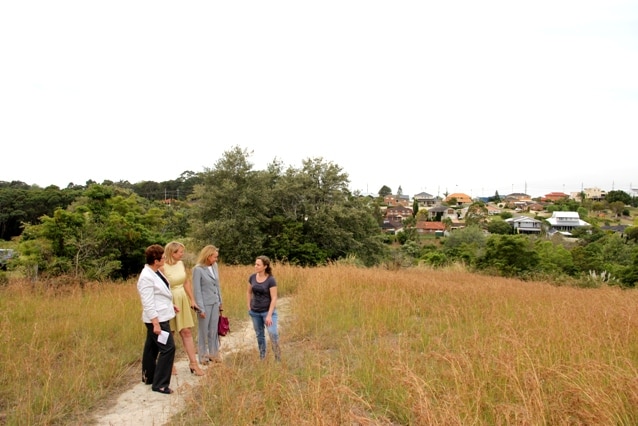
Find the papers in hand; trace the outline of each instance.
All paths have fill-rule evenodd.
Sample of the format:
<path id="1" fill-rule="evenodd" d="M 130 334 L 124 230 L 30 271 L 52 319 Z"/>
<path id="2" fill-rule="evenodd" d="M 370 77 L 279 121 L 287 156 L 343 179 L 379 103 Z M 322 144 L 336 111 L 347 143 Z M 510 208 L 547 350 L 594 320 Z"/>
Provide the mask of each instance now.
<path id="1" fill-rule="evenodd" d="M 169 334 L 167 331 L 162 330 L 159 336 L 158 337 L 158 342 L 162 344 L 166 344 L 167 340 L 168 340 Z"/>

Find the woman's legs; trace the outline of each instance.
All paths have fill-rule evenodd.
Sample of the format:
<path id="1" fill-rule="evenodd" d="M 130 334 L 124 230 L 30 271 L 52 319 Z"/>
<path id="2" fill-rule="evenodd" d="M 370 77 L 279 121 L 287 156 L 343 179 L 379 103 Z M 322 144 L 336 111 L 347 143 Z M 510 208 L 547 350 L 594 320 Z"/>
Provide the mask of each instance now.
<path id="1" fill-rule="evenodd" d="M 161 330 L 169 333 L 168 341 L 164 344 L 158 342 L 158 336 L 153 333 L 153 324 L 149 323 L 145 323 L 147 330 L 147 339 L 145 345 L 142 363 L 144 384 L 152 384 L 152 390 L 163 389 L 169 387 L 171 376 L 171 370 L 173 365 L 175 353 L 175 345 L 168 321 L 160 323 Z"/>
<path id="2" fill-rule="evenodd" d="M 281 357 L 281 353 L 279 344 L 278 339 L 279 341 L 278 328 L 278 319 L 277 310 L 275 309 L 272 315 L 272 322 L 271 326 L 267 327 L 271 344 L 276 361 L 280 361 Z"/>
<path id="3" fill-rule="evenodd" d="M 147 330 L 142 359 L 142 380 L 145 384 L 150 385 L 153 383 L 155 372 L 157 356 L 159 351 L 157 346 L 155 334 L 153 332 L 153 325 L 150 323 L 144 323 Z"/>
<path id="4" fill-rule="evenodd" d="M 212 310 L 212 306 L 208 305 L 208 306 L 201 307 L 204 311 L 206 315 L 206 318 L 201 318 L 198 314 L 198 358 L 200 363 L 205 363 L 208 361 L 207 338 L 209 325 L 211 318 L 210 314 Z"/>
<path id="5" fill-rule="evenodd" d="M 256 337 L 258 345 L 260 359 L 264 359 L 266 355 L 266 350 L 265 331 L 264 333 L 265 325 L 265 317 L 268 312 L 262 313 L 255 312 L 251 310 L 249 312 L 253 325 L 254 330 L 256 334 Z"/>
<path id="6" fill-rule="evenodd" d="M 183 328 L 179 333 L 182 339 L 183 345 L 187 354 L 189 361 L 189 363 L 193 364 L 197 362 L 195 355 L 195 349 L 193 337 L 191 328 Z"/>
<path id="7" fill-rule="evenodd" d="M 211 312 L 208 333 L 208 349 L 209 353 L 212 358 L 218 358 L 219 346 L 218 326 L 219 318 L 219 306 L 220 305 L 216 304 L 211 307 Z"/>

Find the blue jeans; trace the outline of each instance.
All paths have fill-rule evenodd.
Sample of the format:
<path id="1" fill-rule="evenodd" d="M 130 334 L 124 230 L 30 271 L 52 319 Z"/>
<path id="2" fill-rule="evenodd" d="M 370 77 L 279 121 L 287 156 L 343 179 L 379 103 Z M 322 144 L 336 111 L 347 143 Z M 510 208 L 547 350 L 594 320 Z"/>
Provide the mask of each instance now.
<path id="1" fill-rule="evenodd" d="M 260 359 L 264 359 L 266 356 L 266 347 L 265 329 L 267 329 L 273 352 L 277 361 L 279 361 L 281 356 L 279 344 L 278 340 L 279 338 L 277 326 L 277 318 L 278 320 L 277 310 L 275 309 L 272 315 L 272 324 L 268 328 L 265 323 L 268 312 L 255 312 L 251 310 L 249 312 L 256 335 L 259 351 Z"/>

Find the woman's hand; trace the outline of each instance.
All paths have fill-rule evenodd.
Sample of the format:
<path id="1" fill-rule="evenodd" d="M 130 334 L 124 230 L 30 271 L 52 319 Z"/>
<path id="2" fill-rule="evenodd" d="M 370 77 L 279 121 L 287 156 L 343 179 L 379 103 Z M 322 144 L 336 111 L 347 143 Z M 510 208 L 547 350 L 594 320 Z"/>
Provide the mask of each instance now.
<path id="1" fill-rule="evenodd" d="M 268 314 L 265 320 L 266 327 L 267 325 L 269 328 L 272 324 L 272 315 L 270 314 Z"/>

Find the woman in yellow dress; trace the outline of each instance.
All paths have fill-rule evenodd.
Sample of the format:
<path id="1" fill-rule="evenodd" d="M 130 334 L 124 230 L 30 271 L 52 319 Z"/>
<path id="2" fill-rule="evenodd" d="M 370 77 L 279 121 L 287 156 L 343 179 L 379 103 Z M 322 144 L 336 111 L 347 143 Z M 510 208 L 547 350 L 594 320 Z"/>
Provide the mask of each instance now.
<path id="1" fill-rule="evenodd" d="M 176 241 L 172 241 L 165 246 L 165 255 L 166 259 L 162 271 L 170 283 L 170 288 L 173 295 L 173 304 L 179 308 L 179 310 L 174 319 L 170 320 L 171 330 L 180 334 L 183 344 L 189 360 L 189 366 L 191 373 L 201 376 L 205 374 L 200 368 L 196 359 L 195 348 L 192 332 L 194 325 L 193 315 L 190 309 L 194 309 L 197 313 L 200 310 L 193 297 L 192 284 L 182 259 L 184 255 L 185 247 L 183 244 Z"/>

